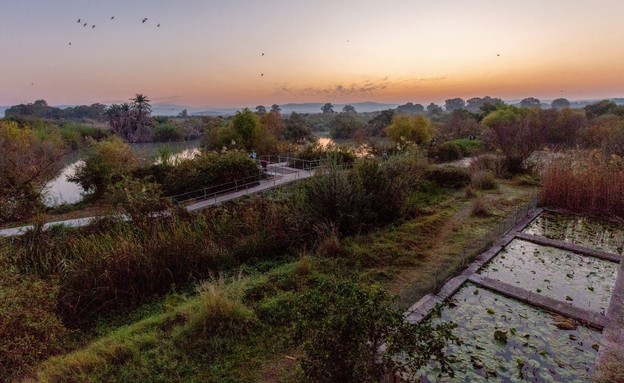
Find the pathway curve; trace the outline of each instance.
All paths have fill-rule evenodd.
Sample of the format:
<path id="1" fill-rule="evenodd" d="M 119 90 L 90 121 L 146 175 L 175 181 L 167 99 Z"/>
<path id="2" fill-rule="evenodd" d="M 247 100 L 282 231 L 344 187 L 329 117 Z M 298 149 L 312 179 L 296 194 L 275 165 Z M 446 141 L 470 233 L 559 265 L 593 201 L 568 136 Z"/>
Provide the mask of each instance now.
<path id="1" fill-rule="evenodd" d="M 284 166 L 280 166 L 282 167 L 271 169 L 275 172 L 269 172 L 270 177 L 259 181 L 257 185 L 241 190 L 214 196 L 206 200 L 200 201 L 186 206 L 187 211 L 195 211 L 203 209 L 216 204 L 253 194 L 260 193 L 273 188 L 278 187 L 310 177 L 314 174 L 314 170 L 306 170 L 291 168 Z M 83 218 L 73 219 L 68 220 L 49 222 L 43 225 L 44 230 L 48 229 L 53 226 L 80 227 L 86 226 L 95 220 L 102 217 L 87 217 Z M 34 224 L 18 227 L 0 230 L 0 237 L 6 237 L 19 236 L 34 228 Z"/>

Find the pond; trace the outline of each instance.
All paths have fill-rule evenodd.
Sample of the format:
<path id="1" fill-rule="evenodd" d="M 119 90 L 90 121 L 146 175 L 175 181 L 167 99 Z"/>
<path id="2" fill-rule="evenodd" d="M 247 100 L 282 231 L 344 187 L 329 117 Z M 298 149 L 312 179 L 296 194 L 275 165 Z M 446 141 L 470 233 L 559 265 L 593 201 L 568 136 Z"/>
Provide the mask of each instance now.
<path id="1" fill-rule="evenodd" d="M 44 191 L 44 199 L 46 206 L 51 207 L 63 204 L 71 204 L 79 202 L 82 198 L 82 188 L 77 184 L 67 181 L 67 178 L 75 174 L 76 169 L 83 163 L 81 152 L 74 152 L 65 158 L 65 166 L 57 177 L 48 183 Z M 192 158 L 199 154 L 199 140 L 168 143 L 154 143 L 132 144 L 129 145 L 135 153 L 141 163 L 151 162 L 158 163 L 161 151 L 165 151 L 171 154 L 170 161 L 174 162 L 186 158 Z"/>
<path id="2" fill-rule="evenodd" d="M 436 323 L 454 321 L 458 326 L 454 332 L 463 342 L 460 346 L 452 345 L 449 350 L 459 359 L 454 365 L 455 377 L 439 377 L 435 367 L 431 366 L 418 372 L 424 382 L 473 382 L 489 380 L 499 382 L 589 382 L 601 335 L 598 331 L 581 326 L 568 330 L 559 329 L 562 318 L 520 302 L 489 291 L 469 283 L 463 286 L 441 309 L 440 316 L 430 319 Z"/>
<path id="3" fill-rule="evenodd" d="M 532 292 L 565 302 L 574 306 L 604 314 L 609 304 L 617 275 L 618 265 L 612 262 L 587 256 L 580 255 L 556 248 L 543 246 L 521 240 L 515 239 L 479 272 L 479 274 L 519 287 Z"/>
<path id="4" fill-rule="evenodd" d="M 564 241 L 591 248 L 618 254 L 622 254 L 622 245 L 624 241 L 624 229 L 615 224 L 579 216 L 558 214 L 549 212 L 544 212 L 527 226 L 522 232 L 534 235 L 543 236 L 552 239 Z"/>

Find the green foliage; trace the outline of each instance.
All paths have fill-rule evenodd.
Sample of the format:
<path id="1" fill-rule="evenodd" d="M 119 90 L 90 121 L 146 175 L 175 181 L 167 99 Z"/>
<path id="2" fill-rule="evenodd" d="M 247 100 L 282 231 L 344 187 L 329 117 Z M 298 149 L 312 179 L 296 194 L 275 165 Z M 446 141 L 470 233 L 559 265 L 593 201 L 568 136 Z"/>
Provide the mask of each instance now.
<path id="1" fill-rule="evenodd" d="M 415 115 L 411 116 L 403 115 L 398 115 L 393 118 L 392 123 L 386 130 L 387 135 L 395 142 L 408 141 L 419 145 L 431 141 L 431 123 L 428 119 L 421 115 Z"/>
<path id="2" fill-rule="evenodd" d="M 435 162 L 449 162 L 458 160 L 463 158 L 463 154 L 462 149 L 459 145 L 453 142 L 444 142 L 443 144 L 431 147 L 428 151 L 428 157 Z"/>
<path id="3" fill-rule="evenodd" d="M 138 162 L 132 150 L 122 141 L 116 137 L 112 137 L 106 140 L 91 144 L 87 150 L 83 165 L 78 167 L 74 176 L 68 179 L 70 181 L 79 184 L 85 192 L 92 193 L 93 198 L 99 198 L 104 195 L 108 187 L 119 181 L 137 167 Z"/>
<path id="4" fill-rule="evenodd" d="M 299 114 L 292 112 L 289 118 L 285 120 L 285 125 L 284 138 L 289 141 L 298 144 L 303 144 L 307 142 L 313 141 L 313 137 L 310 124 Z"/>
<path id="5" fill-rule="evenodd" d="M 235 136 L 239 137 L 240 142 L 238 147 L 242 148 L 248 151 L 252 150 L 257 146 L 257 142 L 261 133 L 261 126 L 257 115 L 248 109 L 246 108 L 236 113 L 231 122 L 231 128 L 234 132 Z"/>
<path id="6" fill-rule="evenodd" d="M 419 184 L 425 170 L 426 162 L 419 152 L 408 152 L 395 156 L 381 164 L 372 160 L 358 160 L 352 169 L 345 171 L 333 161 L 324 169 L 319 169 L 315 175 L 303 185 L 303 197 L 301 203 L 303 214 L 312 221 L 323 226 L 335 228 L 340 235 L 346 235 L 369 229 L 380 223 L 393 221 L 401 214 L 407 194 Z"/>
<path id="7" fill-rule="evenodd" d="M 362 287 L 352 280 L 337 281 L 332 279 L 320 283 L 318 287 L 304 294 L 298 301 L 298 317 L 295 323 L 294 343 L 301 346 L 306 354 L 299 360 L 302 370 L 302 382 L 379 382 L 385 377 L 400 373 L 413 374 L 433 357 L 441 364 L 442 371 L 452 373 L 451 363 L 452 359 L 444 354 L 449 342 L 457 340 L 452 334 L 453 324 L 445 324 L 434 327 L 430 325 L 414 325 L 405 321 L 402 314 L 390 308 L 391 300 L 386 292 L 376 287 L 368 288 Z M 381 356 L 379 351 L 383 344 L 387 351 Z"/>
<path id="8" fill-rule="evenodd" d="M 470 173 L 466 169 L 452 166 L 436 166 L 428 170 L 426 174 L 427 179 L 434 182 L 440 186 L 458 189 L 463 187 L 469 184 L 471 180 Z"/>
<path id="9" fill-rule="evenodd" d="M 459 146 L 464 157 L 470 157 L 475 155 L 479 153 L 482 149 L 482 143 L 480 140 L 460 139 L 455 139 L 457 140 L 448 141 L 449 143 L 454 144 Z"/>
<path id="10" fill-rule="evenodd" d="M 16 270 L 0 258 L 1 271 L 0 276 L 0 330 L 0 380 L 8 382 L 20 379 L 35 365 L 50 356 L 62 352 L 68 345 L 66 339 L 69 332 L 57 317 L 55 311 L 58 286 L 54 281 L 46 281 L 33 277 L 20 277 Z"/>
<path id="11" fill-rule="evenodd" d="M 585 112 L 588 119 L 592 119 L 603 115 L 610 114 L 624 116 L 624 106 L 618 106 L 615 102 L 608 100 L 603 100 L 597 103 L 585 106 Z"/>
<path id="12" fill-rule="evenodd" d="M 111 204 L 120 208 L 128 216 L 129 216 L 134 224 L 140 227 L 145 227 L 149 224 L 149 220 L 161 215 L 171 207 L 170 201 L 162 196 L 162 191 L 159 184 L 142 181 L 128 177 L 124 177 L 118 182 L 108 188 L 106 198 Z"/>
<path id="13" fill-rule="evenodd" d="M 79 148 L 85 144 L 87 138 L 97 141 L 104 139 L 110 136 L 111 132 L 108 130 L 97 128 L 93 126 L 74 122 L 64 122 L 59 126 L 60 130 L 60 133 L 64 141 L 74 150 Z"/>
<path id="14" fill-rule="evenodd" d="M 241 151 L 225 151 L 220 153 L 214 152 L 203 153 L 195 158 L 184 160 L 175 166 L 171 167 L 157 168 L 151 168 L 155 171 L 163 170 L 166 175 L 160 178 L 164 194 L 170 196 L 233 182 L 247 179 L 249 183 L 252 182 L 251 178 L 260 176 L 259 170 L 257 165 L 253 160 L 249 159 L 245 153 Z M 218 189 L 214 189 L 213 192 L 218 192 Z"/>
<path id="15" fill-rule="evenodd" d="M 177 126 L 172 122 L 166 121 L 168 122 L 159 123 L 154 126 L 152 130 L 153 140 L 157 142 L 183 141 L 185 137 L 182 127 Z"/>
<path id="16" fill-rule="evenodd" d="M 523 161 L 536 149 L 545 143 L 545 135 L 540 125 L 536 121 L 539 115 L 539 109 L 534 109 L 518 108 L 511 106 L 501 106 L 495 111 L 489 114 L 482 120 L 482 124 L 490 129 L 487 134 L 489 140 L 492 145 L 500 149 L 505 155 L 509 171 L 513 173 L 520 173 L 523 169 Z"/>
<path id="17" fill-rule="evenodd" d="M 350 113 L 341 113 L 336 115 L 330 123 L 330 136 L 333 138 L 351 138 L 365 126 L 360 119 L 356 116 Z"/>

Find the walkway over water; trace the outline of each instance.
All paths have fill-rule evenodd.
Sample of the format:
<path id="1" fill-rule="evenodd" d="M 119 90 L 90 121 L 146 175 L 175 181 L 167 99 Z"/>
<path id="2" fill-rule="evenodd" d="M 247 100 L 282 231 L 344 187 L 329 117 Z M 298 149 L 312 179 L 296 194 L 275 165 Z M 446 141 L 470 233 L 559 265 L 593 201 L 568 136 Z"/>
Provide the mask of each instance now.
<path id="1" fill-rule="evenodd" d="M 252 180 L 247 179 L 228 183 L 226 188 L 219 188 L 214 192 L 204 192 L 211 189 L 201 189 L 196 197 L 176 201 L 185 203 L 187 211 L 197 211 L 219 203 L 258 193 L 311 177 L 320 163 L 307 161 L 297 163 L 292 160 L 268 164 L 268 160 L 261 159 L 260 161 L 266 161 L 262 177 L 256 177 Z M 60 225 L 71 227 L 83 227 L 102 217 L 87 217 L 46 223 L 42 227 L 46 230 L 53 226 Z M 20 236 L 33 229 L 34 225 L 18 227 L 0 230 L 0 237 Z M 280 157 L 280 160 L 287 160 L 287 157 Z M 288 166 L 301 166 L 303 169 Z"/>

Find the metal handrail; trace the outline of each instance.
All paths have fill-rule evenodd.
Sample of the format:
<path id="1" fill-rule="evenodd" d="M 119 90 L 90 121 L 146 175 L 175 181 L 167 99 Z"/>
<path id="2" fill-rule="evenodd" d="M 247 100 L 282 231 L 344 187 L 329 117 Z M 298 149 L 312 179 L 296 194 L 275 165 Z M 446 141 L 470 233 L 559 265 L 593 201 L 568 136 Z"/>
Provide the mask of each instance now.
<path id="1" fill-rule="evenodd" d="M 268 178 L 268 176 L 265 172 L 261 172 L 256 175 L 216 185 L 183 193 L 168 197 L 173 203 L 183 203 L 185 202 L 211 198 L 215 195 L 227 193 L 240 190 L 242 188 L 247 188 L 251 185 L 257 184 L 260 180 Z"/>

